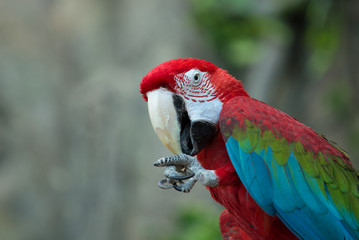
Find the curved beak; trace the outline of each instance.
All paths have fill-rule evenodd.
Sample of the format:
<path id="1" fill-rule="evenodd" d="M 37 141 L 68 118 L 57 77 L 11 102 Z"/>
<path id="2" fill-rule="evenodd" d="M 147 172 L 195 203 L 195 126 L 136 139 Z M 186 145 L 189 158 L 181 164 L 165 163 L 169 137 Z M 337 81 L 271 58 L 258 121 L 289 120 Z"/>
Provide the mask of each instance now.
<path id="1" fill-rule="evenodd" d="M 177 120 L 177 113 L 174 107 L 173 102 L 173 93 L 167 90 L 161 88 L 147 93 L 148 103 L 148 108 L 151 121 L 153 127 L 156 133 L 161 141 L 172 153 L 177 154 L 181 153 L 180 136 L 180 128 L 179 123 Z"/>
<path id="2" fill-rule="evenodd" d="M 200 152 L 213 138 L 217 130 L 216 126 L 212 123 L 208 121 L 202 120 L 191 121 L 187 112 L 184 100 L 179 96 L 163 88 L 161 88 L 147 93 L 149 113 L 152 125 L 156 133 L 164 145 L 174 154 L 184 153 L 193 156 Z"/>

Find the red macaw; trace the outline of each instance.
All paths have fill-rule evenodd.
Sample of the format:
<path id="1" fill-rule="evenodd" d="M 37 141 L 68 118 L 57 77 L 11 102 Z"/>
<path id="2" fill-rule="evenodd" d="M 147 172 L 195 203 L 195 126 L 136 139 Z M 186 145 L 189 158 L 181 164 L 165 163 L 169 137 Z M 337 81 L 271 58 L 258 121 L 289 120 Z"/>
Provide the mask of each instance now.
<path id="1" fill-rule="evenodd" d="M 197 180 L 206 186 L 214 199 L 225 207 L 220 217 L 220 227 L 223 239 L 359 239 L 359 210 L 358 173 L 353 167 L 346 153 L 325 138 L 295 119 L 277 109 L 250 97 L 243 87 L 241 83 L 224 70 L 207 61 L 196 59 L 175 59 L 161 64 L 149 72 L 141 82 L 141 92 L 148 105 L 150 118 L 155 131 L 162 142 L 175 156 L 160 158 L 154 166 L 166 167 L 164 174 L 166 178 L 158 183 L 161 188 L 174 187 L 178 191 L 189 192 Z"/>

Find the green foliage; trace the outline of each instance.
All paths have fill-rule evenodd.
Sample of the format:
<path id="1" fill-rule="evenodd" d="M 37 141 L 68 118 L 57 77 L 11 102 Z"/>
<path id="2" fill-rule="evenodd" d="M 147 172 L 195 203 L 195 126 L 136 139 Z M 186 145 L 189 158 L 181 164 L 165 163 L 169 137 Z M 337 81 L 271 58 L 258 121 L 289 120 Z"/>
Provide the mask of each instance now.
<path id="1" fill-rule="evenodd" d="M 232 65 L 242 67 L 249 66 L 259 59 L 261 55 L 261 38 L 266 37 L 276 41 L 285 41 L 288 36 L 289 32 L 285 25 L 275 17 L 266 16 L 260 15 L 255 6 L 249 1 L 223 1 L 201 0 L 203 1 L 192 0 L 194 8 L 194 15 L 199 25 L 208 33 L 210 41 L 212 41 L 216 50 L 224 60 Z"/>
<path id="2" fill-rule="evenodd" d="M 341 33 L 341 17 L 340 12 L 336 11 L 333 2 L 329 1 L 310 1 L 306 10 L 308 23 L 304 40 L 310 54 L 309 60 L 307 63 L 307 67 L 315 74 L 322 74 L 327 71 L 335 56 L 334 56 L 337 51 L 339 45 Z"/>
<path id="3" fill-rule="evenodd" d="M 358 105 L 355 101 L 354 95 L 358 91 L 356 91 L 348 80 L 346 79 L 333 83 L 326 92 L 323 99 L 324 105 L 333 115 L 338 122 L 343 126 L 345 126 L 345 130 L 347 135 L 347 144 L 350 150 L 349 154 L 354 164 L 357 163 L 356 167 L 358 165 L 357 161 L 359 154 L 358 150 L 359 136 L 359 124 L 357 120 L 359 116 L 357 110 L 356 110 Z"/>
<path id="4" fill-rule="evenodd" d="M 321 116 L 326 116 L 322 109 L 328 110 L 333 125 L 328 129 L 329 134 L 334 125 L 338 125 L 336 132 L 346 132 L 346 139 L 340 144 L 347 144 L 352 160 L 359 159 L 358 145 L 359 139 L 358 109 L 359 97 L 357 97 L 358 87 L 358 47 L 356 39 L 359 35 L 357 29 L 359 18 L 353 1 L 346 2 L 335 0 L 188 0 L 191 4 L 194 18 L 202 34 L 214 51 L 219 62 L 224 62 L 225 69 L 233 74 L 240 77 L 249 88 L 250 94 L 272 105 L 276 106 L 295 117 L 301 116 L 301 120 L 318 121 L 318 117 L 312 120 L 309 111 L 309 103 L 324 100 L 315 111 Z M 310 92 L 312 88 L 318 89 L 318 92 Z M 322 131 L 329 127 L 323 127 Z"/>
<path id="5" fill-rule="evenodd" d="M 212 239 L 210 240 L 222 239 L 219 228 L 219 216 L 215 213 L 207 209 L 204 209 L 199 206 L 193 206 L 179 210 L 174 224 L 175 228 L 172 232 L 172 234 L 159 238 L 162 240 L 194 240 L 192 239 L 201 240 L 205 240 Z"/>
<path id="6" fill-rule="evenodd" d="M 208 0 L 189 0 L 193 5 L 194 15 L 200 28 L 204 29 L 218 54 L 227 63 L 236 68 L 245 68 L 252 65 L 264 56 L 263 46 L 268 43 L 283 46 L 289 50 L 295 52 L 296 57 L 303 55 L 303 50 L 307 52 L 304 67 L 313 74 L 323 74 L 329 67 L 333 59 L 340 40 L 340 14 L 332 1 L 312 1 L 294 0 L 290 1 L 278 0 L 259 1 L 247 0 L 226 0 L 222 1 Z"/>
<path id="7" fill-rule="evenodd" d="M 346 121 L 347 116 L 351 115 L 350 103 L 351 103 L 352 98 L 351 94 L 350 87 L 346 82 L 339 82 L 334 84 L 333 85 L 330 89 L 329 89 L 324 98 L 324 101 L 327 107 L 334 113 L 337 118 L 343 121 Z"/>

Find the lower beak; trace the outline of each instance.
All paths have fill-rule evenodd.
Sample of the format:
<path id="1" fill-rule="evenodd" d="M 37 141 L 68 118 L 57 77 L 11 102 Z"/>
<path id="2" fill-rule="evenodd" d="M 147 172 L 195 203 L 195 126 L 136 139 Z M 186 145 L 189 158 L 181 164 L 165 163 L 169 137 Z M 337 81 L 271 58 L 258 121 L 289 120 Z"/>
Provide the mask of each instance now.
<path id="1" fill-rule="evenodd" d="M 180 136 L 180 131 L 181 131 L 178 119 L 177 118 L 177 113 L 173 103 L 173 93 L 165 89 L 161 88 L 147 93 L 148 103 L 148 108 L 151 121 L 153 127 L 156 133 L 161 141 L 173 154 L 177 154 L 181 153 Z"/>

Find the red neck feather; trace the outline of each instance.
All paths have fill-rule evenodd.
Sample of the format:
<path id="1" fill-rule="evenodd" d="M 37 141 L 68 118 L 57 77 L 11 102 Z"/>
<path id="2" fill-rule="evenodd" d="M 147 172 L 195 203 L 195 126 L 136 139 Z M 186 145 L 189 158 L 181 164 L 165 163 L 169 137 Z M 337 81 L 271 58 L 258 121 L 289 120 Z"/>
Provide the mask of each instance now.
<path id="1" fill-rule="evenodd" d="M 213 75 L 212 78 L 212 82 L 217 90 L 219 99 L 220 99 L 223 104 L 232 98 L 238 96 L 249 96 L 249 94 L 245 91 L 241 82 L 233 77 L 228 72 L 224 70 L 219 68 Z"/>

